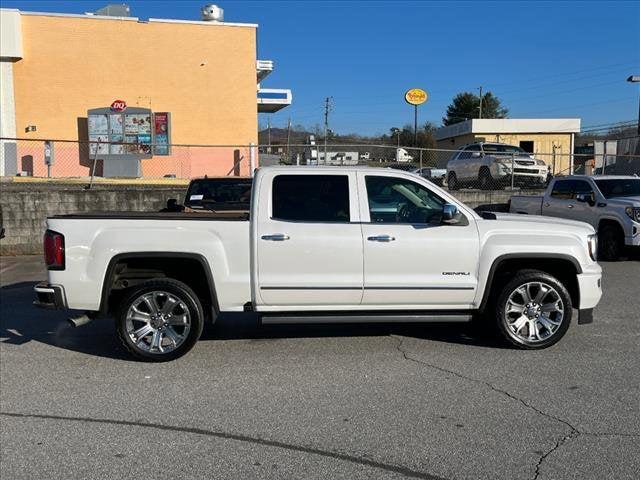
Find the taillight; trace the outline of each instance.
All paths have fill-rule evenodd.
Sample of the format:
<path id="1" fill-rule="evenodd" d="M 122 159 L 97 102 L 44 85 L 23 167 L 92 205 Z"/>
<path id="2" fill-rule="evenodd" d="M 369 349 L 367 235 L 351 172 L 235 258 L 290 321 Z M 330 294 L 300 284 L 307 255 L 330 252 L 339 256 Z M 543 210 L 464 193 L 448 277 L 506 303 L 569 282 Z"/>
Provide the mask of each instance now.
<path id="1" fill-rule="evenodd" d="M 50 270 L 65 270 L 65 265 L 64 235 L 51 230 L 47 230 L 44 235 L 44 253 L 46 266 Z"/>

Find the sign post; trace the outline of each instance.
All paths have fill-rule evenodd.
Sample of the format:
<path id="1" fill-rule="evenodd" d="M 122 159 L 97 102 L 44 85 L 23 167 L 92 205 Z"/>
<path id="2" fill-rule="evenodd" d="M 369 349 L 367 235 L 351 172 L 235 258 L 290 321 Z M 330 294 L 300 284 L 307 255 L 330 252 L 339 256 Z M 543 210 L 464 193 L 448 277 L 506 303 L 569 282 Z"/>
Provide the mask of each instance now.
<path id="1" fill-rule="evenodd" d="M 405 94 L 405 101 L 410 104 L 414 106 L 414 146 L 417 146 L 417 126 L 418 110 L 418 106 L 426 102 L 428 98 L 427 92 L 421 89 L 417 88 L 409 89 Z"/>
<path id="2" fill-rule="evenodd" d="M 49 179 L 51 176 L 51 167 L 54 163 L 54 149 L 53 142 L 47 139 L 44 143 L 44 161 L 47 166 L 47 175 Z"/>

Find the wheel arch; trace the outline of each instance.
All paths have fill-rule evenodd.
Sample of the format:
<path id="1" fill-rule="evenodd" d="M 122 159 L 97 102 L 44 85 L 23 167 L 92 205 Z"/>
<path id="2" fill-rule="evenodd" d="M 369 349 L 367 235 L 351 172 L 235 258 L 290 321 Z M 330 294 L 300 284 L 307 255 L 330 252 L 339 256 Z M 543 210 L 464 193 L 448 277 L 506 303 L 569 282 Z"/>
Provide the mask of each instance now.
<path id="1" fill-rule="evenodd" d="M 597 231 L 600 232 L 604 227 L 608 226 L 612 226 L 618 230 L 620 234 L 624 237 L 625 233 L 625 229 L 618 219 L 613 218 L 609 217 L 605 217 L 600 219 L 598 223 L 598 227 Z"/>
<path id="2" fill-rule="evenodd" d="M 557 253 L 518 253 L 516 254 L 505 254 L 494 259 L 489 271 L 482 296 L 482 300 L 478 308 L 478 312 L 484 312 L 488 306 L 491 294 L 495 287 L 500 286 L 505 276 L 514 271 L 527 269 L 540 270 L 553 276 L 563 283 L 569 292 L 573 305 L 579 305 L 579 288 L 576 275 L 582 273 L 582 268 L 577 259 L 567 254 Z"/>
<path id="3" fill-rule="evenodd" d="M 175 272 L 175 265 L 198 265 L 202 272 L 189 272 L 195 274 L 204 273 L 201 283 L 183 275 L 178 275 L 178 279 L 188 285 L 201 295 L 206 294 L 206 298 L 201 299 L 204 308 L 209 307 L 212 321 L 214 322 L 220 310 L 212 271 L 208 261 L 203 255 L 195 253 L 169 252 L 153 252 L 134 252 L 117 254 L 111 258 L 105 272 L 101 291 L 100 314 L 107 315 L 112 309 L 112 295 L 114 291 L 114 281 L 117 276 L 117 267 L 137 262 L 151 262 L 158 267 L 158 271 L 168 273 Z M 153 275 L 146 275 L 146 279 L 157 278 Z M 174 268 L 167 268 L 170 264 Z"/>

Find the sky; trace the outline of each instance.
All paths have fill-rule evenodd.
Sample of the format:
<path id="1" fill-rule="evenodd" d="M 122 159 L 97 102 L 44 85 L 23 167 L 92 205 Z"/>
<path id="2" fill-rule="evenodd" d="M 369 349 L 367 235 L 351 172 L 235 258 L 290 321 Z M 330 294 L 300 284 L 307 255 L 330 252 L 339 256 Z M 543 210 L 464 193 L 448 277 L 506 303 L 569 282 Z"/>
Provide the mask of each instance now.
<path id="1" fill-rule="evenodd" d="M 419 121 L 440 124 L 446 108 L 455 94 L 464 91 L 477 92 L 480 86 L 498 96 L 509 110 L 510 118 L 581 118 L 583 127 L 637 119 L 640 85 L 625 82 L 630 74 L 640 75 L 640 2 L 589 1 L 585 2 L 439 2 L 371 1 L 366 2 L 256 1 L 221 1 L 216 3 L 225 10 L 225 22 L 258 23 L 258 58 L 275 61 L 274 72 L 261 84 L 265 88 L 291 88 L 293 96 L 293 105 L 271 115 L 272 127 L 285 127 L 288 121 L 310 127 L 323 123 L 324 99 L 332 96 L 330 128 L 337 133 L 379 134 L 388 132 L 389 128 L 413 123 L 413 107 L 404 102 L 404 92 L 410 88 L 422 88 L 428 92 L 429 100 L 419 108 Z M 205 1 L 130 1 L 132 16 L 198 20 Z M 35 11 L 81 13 L 98 9 L 109 1 L 34 1 L 0 0 L 1 7 Z M 266 124 L 267 114 L 260 114 L 260 125 Z"/>

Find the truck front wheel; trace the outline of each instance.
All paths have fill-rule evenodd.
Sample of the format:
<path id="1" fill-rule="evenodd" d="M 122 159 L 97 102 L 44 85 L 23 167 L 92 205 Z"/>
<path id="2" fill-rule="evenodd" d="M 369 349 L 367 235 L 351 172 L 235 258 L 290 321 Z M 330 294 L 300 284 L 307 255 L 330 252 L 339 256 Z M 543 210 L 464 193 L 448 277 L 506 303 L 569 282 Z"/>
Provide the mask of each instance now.
<path id="1" fill-rule="evenodd" d="M 535 270 L 524 270 L 517 273 L 513 279 L 504 286 L 497 300 L 495 312 L 498 330 L 506 341 L 513 346 L 525 349 L 540 349 L 548 347 L 559 341 L 566 333 L 570 325 L 572 313 L 572 305 L 570 296 L 565 287 L 554 277 L 544 272 Z"/>
<path id="2" fill-rule="evenodd" d="M 617 261 L 622 254 L 624 247 L 624 238 L 620 228 L 613 224 L 606 224 L 600 229 L 599 236 L 599 251 L 598 253 L 601 258 L 606 261 Z"/>
<path id="3" fill-rule="evenodd" d="M 116 317 L 117 332 L 125 348 L 135 357 L 142 360 L 159 362 L 173 360 L 187 353 L 195 344 L 201 335 L 203 327 L 203 310 L 197 296 L 188 285 L 173 279 L 157 279 L 147 281 L 135 287 L 121 304 Z"/>

